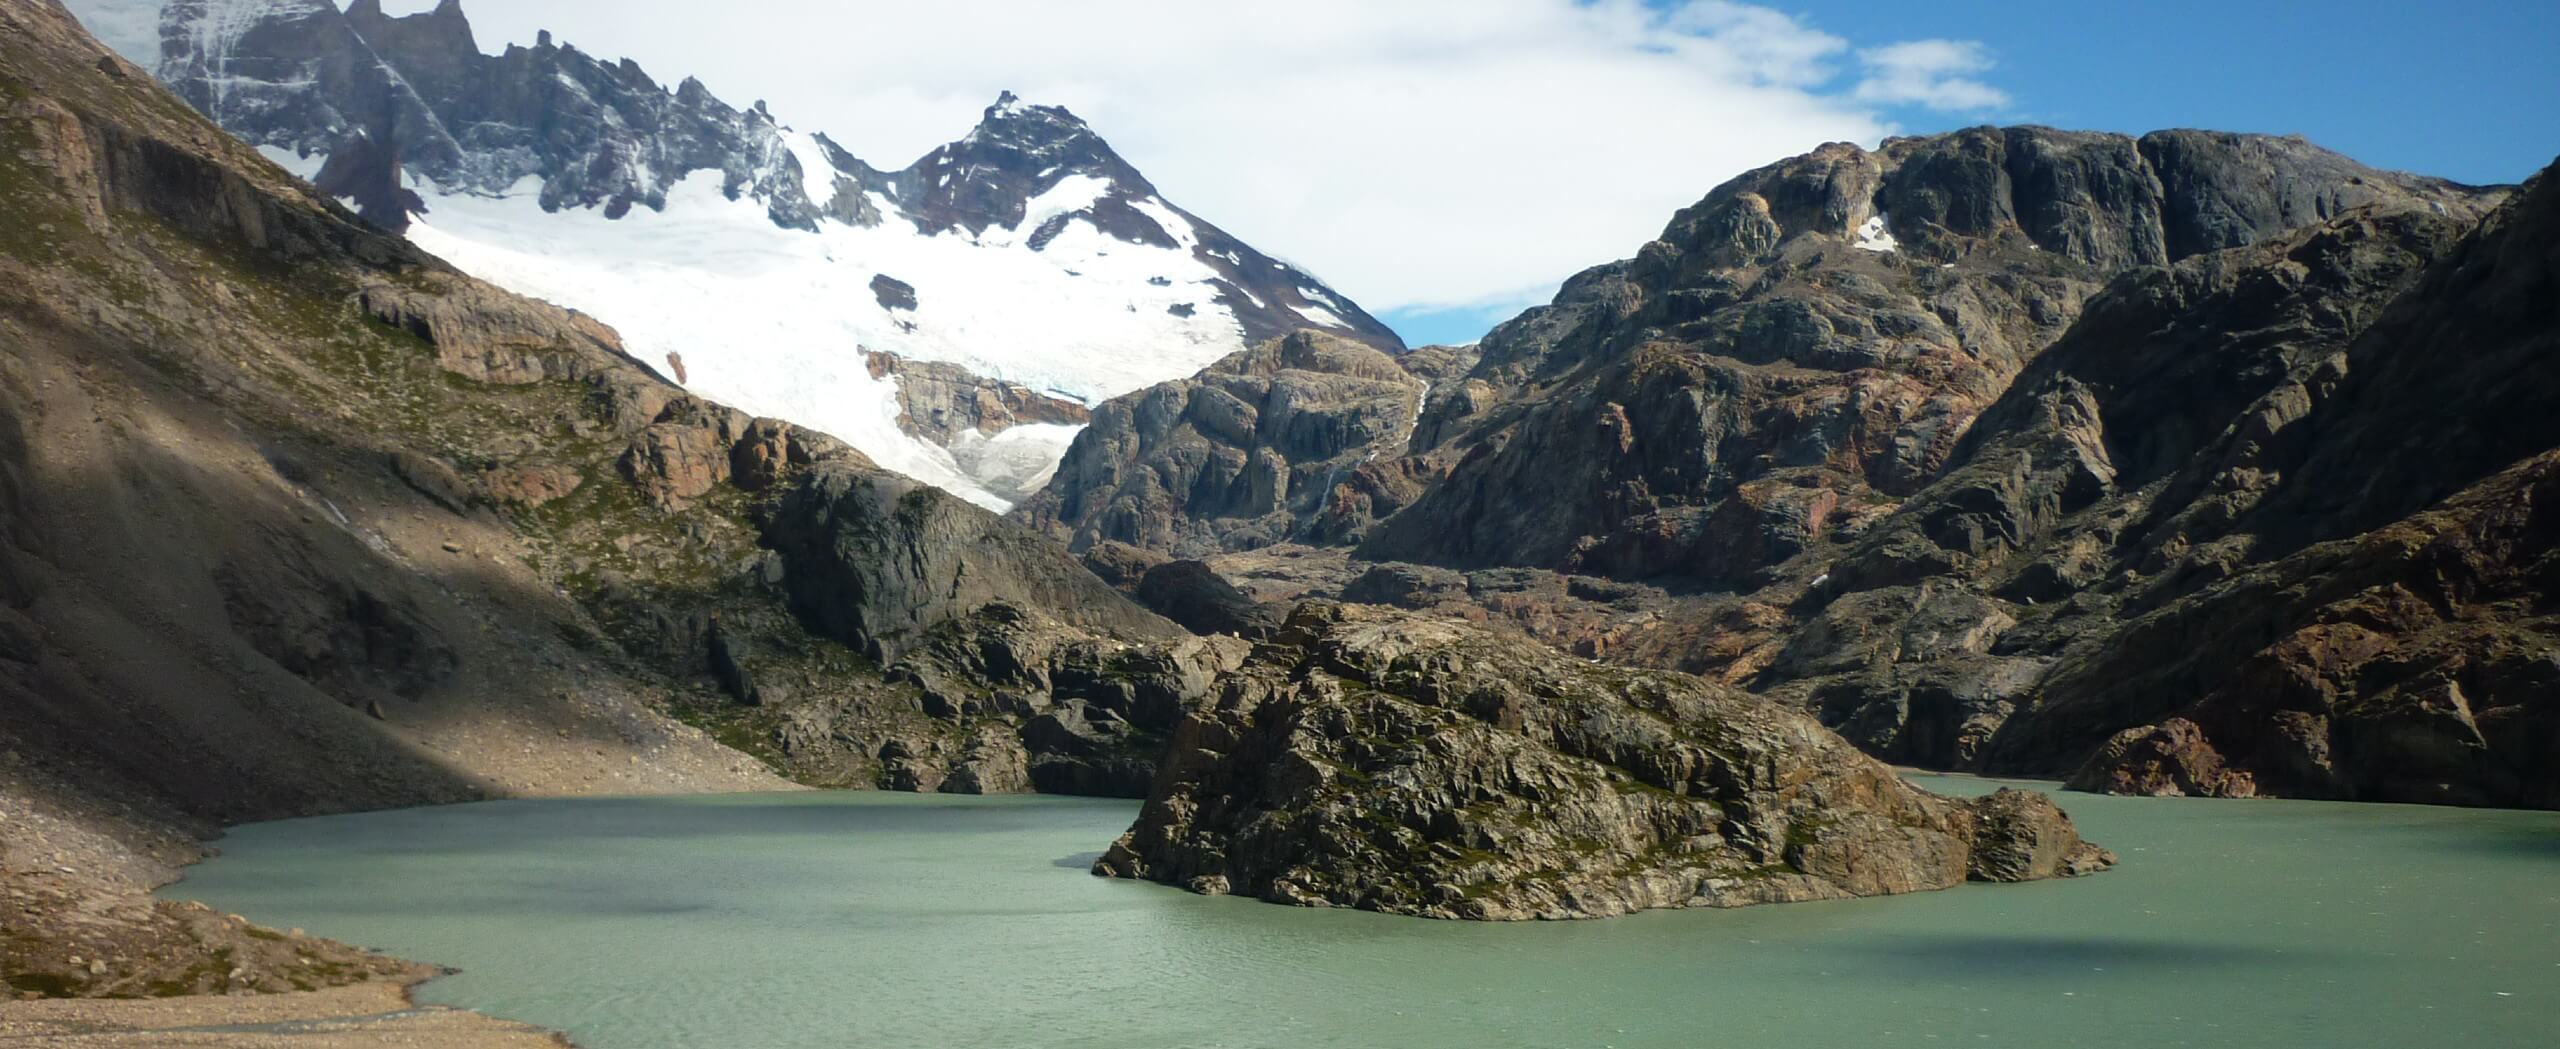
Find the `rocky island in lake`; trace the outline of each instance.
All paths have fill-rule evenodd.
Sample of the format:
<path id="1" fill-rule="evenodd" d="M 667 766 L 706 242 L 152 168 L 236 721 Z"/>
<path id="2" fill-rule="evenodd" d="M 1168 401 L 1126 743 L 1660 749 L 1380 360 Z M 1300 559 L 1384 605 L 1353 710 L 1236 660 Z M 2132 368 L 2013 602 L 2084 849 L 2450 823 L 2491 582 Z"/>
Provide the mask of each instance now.
<path id="1" fill-rule="evenodd" d="M 1162 773 L 1138 823 L 1096 863 L 1096 872 L 1295 904 L 1345 906 L 1438 918 L 1504 919 L 1603 917 L 1654 907 L 1735 906 L 1941 890 L 1966 881 L 2013 882 L 2096 873 L 2115 863 L 2114 855 L 2085 841 L 2045 795 L 2008 790 L 1966 803 L 1918 789 L 1801 713 L 1684 674 L 1603 667 L 1459 624 L 1406 613 L 1309 603 L 1175 727 Z"/>

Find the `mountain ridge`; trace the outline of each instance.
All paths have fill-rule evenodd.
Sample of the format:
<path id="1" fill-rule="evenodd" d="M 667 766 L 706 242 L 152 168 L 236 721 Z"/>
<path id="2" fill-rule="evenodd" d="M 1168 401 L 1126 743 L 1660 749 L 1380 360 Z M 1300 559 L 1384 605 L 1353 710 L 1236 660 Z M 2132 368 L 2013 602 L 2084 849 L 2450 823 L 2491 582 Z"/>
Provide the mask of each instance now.
<path id="1" fill-rule="evenodd" d="M 547 34 L 485 54 L 458 3 L 396 18 L 371 2 L 340 11 L 326 0 L 169 0 L 152 64 L 193 105 L 377 223 L 513 290 L 610 317 L 652 370 L 713 398 L 839 436 L 885 465 L 998 509 L 1020 500 L 1039 477 L 1022 465 L 1061 454 L 1073 429 L 1040 425 L 978 435 L 1003 447 L 936 442 L 902 419 L 896 378 L 862 366 L 870 353 L 959 366 L 992 383 L 1026 386 L 1089 404 L 1190 370 L 1270 337 L 1312 326 L 1400 353 L 1402 342 L 1348 297 L 1171 203 L 1075 114 L 1002 95 L 969 133 L 894 171 L 872 167 L 825 136 L 784 127 L 762 103 L 733 109 L 693 77 L 666 88 L 632 60 L 606 61 Z M 88 10 L 130 13 L 150 0 L 85 0 Z"/>
<path id="2" fill-rule="evenodd" d="M 2543 482 L 2523 464 L 2559 440 L 2527 404 L 2548 386 L 2552 319 L 2526 291 L 2550 266 L 2526 248 L 2552 202 L 2549 174 L 2526 187 L 2479 187 L 2370 169 L 2299 138 L 2182 130 L 2131 136 L 2021 126 L 1829 146 L 1740 175 L 1681 212 L 1633 258 L 1592 268 L 1452 361 L 1406 354 L 1401 383 L 1364 386 L 1317 370 L 1267 392 L 1211 370 L 1103 405 L 1048 490 L 1015 511 L 1104 567 L 1198 557 L 1249 592 L 1365 601 L 1506 623 L 1594 659 L 1701 673 L 1811 712 L 1876 756 L 1931 768 L 2062 777 L 2101 789 L 2551 806 L 2556 795 L 2533 755 L 2554 713 L 2537 698 L 2536 544 L 2512 538 L 2499 499 L 2535 504 Z M 1396 429 L 1417 388 L 1428 390 L 1418 420 Z"/>

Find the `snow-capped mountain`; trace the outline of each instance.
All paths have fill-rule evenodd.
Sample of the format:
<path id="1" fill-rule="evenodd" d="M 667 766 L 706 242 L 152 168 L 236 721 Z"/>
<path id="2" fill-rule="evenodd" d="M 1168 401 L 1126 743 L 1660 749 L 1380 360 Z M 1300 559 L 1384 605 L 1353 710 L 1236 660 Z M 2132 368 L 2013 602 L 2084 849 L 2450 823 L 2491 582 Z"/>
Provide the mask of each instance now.
<path id="1" fill-rule="evenodd" d="M 1041 422 L 949 432 L 902 417 L 899 370 L 871 364 L 872 353 L 957 365 L 986 379 L 1086 404 L 1190 373 L 1249 344 L 1303 327 L 1399 350 L 1397 338 L 1345 296 L 1173 205 L 1073 113 L 1003 95 L 969 134 L 894 172 L 873 168 L 826 137 L 780 124 L 763 103 L 736 110 L 691 78 L 668 90 L 631 61 L 606 62 L 550 37 L 484 54 L 458 0 L 406 17 L 390 17 L 375 0 L 191 0 L 71 0 L 75 13 L 219 123 L 376 221 L 482 278 L 597 315 L 620 328 L 634 354 L 701 395 L 835 434 L 888 466 L 999 509 L 1044 482 L 1077 427 Z M 157 7 L 156 39 L 138 30 Z"/>

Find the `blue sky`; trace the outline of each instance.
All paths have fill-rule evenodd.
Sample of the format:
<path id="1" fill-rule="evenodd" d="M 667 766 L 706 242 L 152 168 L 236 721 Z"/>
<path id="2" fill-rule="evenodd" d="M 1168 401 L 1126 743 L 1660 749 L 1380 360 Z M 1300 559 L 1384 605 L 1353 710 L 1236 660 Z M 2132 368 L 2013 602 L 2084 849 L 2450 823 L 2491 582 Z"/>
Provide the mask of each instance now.
<path id="1" fill-rule="evenodd" d="M 1987 123 L 2037 123 L 2071 128 L 2130 132 L 2179 127 L 2299 134 L 2370 164 L 2478 183 L 2518 182 L 2560 157 L 2560 0 L 2457 0 L 2429 5 L 2353 0 L 2316 4 L 2246 0 L 2055 4 L 1947 0 L 1919 4 L 1884 0 L 1823 0 L 1772 5 L 1810 27 L 1847 39 L 1854 48 L 1912 39 L 1957 39 L 1982 43 L 1994 65 L 1974 76 L 2008 96 L 2005 107 L 1947 112 L 1916 105 L 1883 105 L 1881 115 L 1903 132 L 1919 133 Z M 1384 310 L 1381 316 L 1414 344 L 1471 341 L 1514 310 L 1498 305 L 1471 308 Z"/>

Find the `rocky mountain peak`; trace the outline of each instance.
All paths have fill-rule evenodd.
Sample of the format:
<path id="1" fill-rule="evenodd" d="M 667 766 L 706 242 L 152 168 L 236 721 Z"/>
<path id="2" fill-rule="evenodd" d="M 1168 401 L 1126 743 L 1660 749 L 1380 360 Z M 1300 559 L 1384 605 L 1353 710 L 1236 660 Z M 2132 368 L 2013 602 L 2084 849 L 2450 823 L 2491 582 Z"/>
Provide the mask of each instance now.
<path id="1" fill-rule="evenodd" d="M 765 102 L 733 107 L 697 78 L 655 79 L 636 62 L 591 54 L 547 33 L 487 54 L 459 3 L 396 18 L 379 2 L 339 10 L 325 0 L 73 0 L 124 23 L 147 7 L 161 16 L 160 38 L 127 47 L 161 51 L 158 67 L 192 105 L 382 228 L 407 233 L 460 265 L 506 277 L 515 289 L 618 319 L 644 358 L 695 390 L 840 435 L 890 466 L 992 505 L 1056 459 L 1072 429 L 1059 423 L 1009 433 L 961 426 L 947 448 L 872 410 L 895 399 L 862 388 L 887 379 L 846 365 L 866 352 L 955 365 L 997 385 L 1090 404 L 1303 328 L 1320 328 L 1392 353 L 1404 349 L 1392 332 L 1314 276 L 1259 251 L 1174 205 L 1074 112 L 1003 94 L 968 134 L 899 169 L 876 169 L 825 136 L 787 126 Z M 799 295 L 720 285 L 740 271 L 705 264 L 706 244 L 727 263 L 746 258 L 809 283 Z M 743 312 L 776 323 L 759 339 L 729 319 Z M 811 373 L 848 388 L 811 391 Z M 667 219 L 619 223 L 644 208 Z M 984 464 L 1004 464 L 1005 479 L 980 475 Z M 884 298 L 873 285 L 908 289 Z"/>
<path id="2" fill-rule="evenodd" d="M 984 111 L 981 122 L 963 138 L 935 149 L 891 181 L 892 191 L 922 232 L 933 233 L 960 228 L 979 236 L 991 228 L 1016 229 L 1028 216 L 1032 201 L 1054 191 L 1075 194 L 1078 205 L 1092 197 L 1092 218 L 1104 231 L 1122 239 L 1175 248 L 1182 238 L 1157 219 L 1131 211 L 1124 202 L 1156 197 L 1156 189 L 1077 116 L 1062 107 L 1031 105 L 1008 90 Z M 1057 230 L 1034 231 L 1035 243 L 1045 243 Z M 1043 216 L 1064 223 L 1073 215 Z"/>
<path id="3" fill-rule="evenodd" d="M 1808 251 L 1835 247 L 1841 240 L 1875 255 L 1905 254 L 1938 264 L 2041 252 L 2088 267 L 2099 276 L 2247 244 L 2335 217 L 2357 207 L 2388 205 L 2478 212 L 2483 194 L 2447 181 L 2375 170 L 2300 138 L 2177 130 L 2133 136 L 2028 126 L 1971 128 L 1941 135 L 1889 138 L 1872 151 L 1839 142 L 1739 176 L 1675 217 L 1659 240 L 1685 261 L 1684 280 L 1702 269 L 1752 268 L 1780 260 L 1804 237 L 1820 238 Z"/>
<path id="4" fill-rule="evenodd" d="M 2079 316 L 2086 302 L 2119 274 L 2280 237 L 2362 208 L 2407 209 L 2476 220 L 2503 192 L 2369 168 L 2298 139 L 2171 130 L 2137 137 L 2023 126 L 1889 140 L 1873 150 L 1836 144 L 1735 177 L 1680 214 L 1632 259 L 1577 276 L 1554 303 L 1493 331 L 1474 374 L 1427 408 L 1424 426 L 1453 475 L 1372 534 L 1369 556 L 1461 566 L 1561 567 L 1620 578 L 1680 577 L 1720 587 L 1765 568 L 1771 551 L 1800 549 L 1801 535 L 1769 546 L 1767 528 L 1797 532 L 1794 491 L 1831 490 L 1849 505 L 1898 499 L 1916 491 L 1950 462 L 1978 412 Z M 1556 456 L 1590 462 L 1571 497 L 1557 500 Z"/>
<path id="5" fill-rule="evenodd" d="M 1628 260 L 1596 267 L 1568 282 L 1554 303 L 1502 325 L 1451 371 L 1433 374 L 1405 355 L 1413 386 L 1346 387 L 1322 413 L 1329 420 L 1390 420 L 1398 442 L 1344 464 L 1291 449 L 1292 430 L 1216 424 L 1239 414 L 1185 380 L 1105 405 L 1026 518 L 1083 545 L 1109 539 L 1184 557 L 1358 539 L 1353 557 L 1456 569 L 1553 571 L 1697 591 L 1756 592 L 1805 557 L 1798 584 L 1830 573 L 1835 591 L 1859 576 L 1822 547 L 1868 528 L 1976 453 L 1976 420 L 2076 323 L 2101 291 L 2131 275 L 2286 239 L 2361 214 L 2415 215 L 2454 227 L 2479 219 L 2504 193 L 2368 168 L 2300 140 L 2173 130 L 2136 137 L 2017 126 L 1890 140 L 1873 149 L 1838 143 L 1746 173 L 1712 190 Z"/>
<path id="6" fill-rule="evenodd" d="M 445 192 L 504 196 L 526 178 L 539 178 L 544 210 L 596 208 L 617 219 L 635 207 L 665 208 L 670 189 L 696 171 L 717 170 L 725 196 L 757 200 L 781 228 L 814 232 L 822 220 L 872 228 L 896 214 L 922 234 L 1012 232 L 1037 252 L 1080 221 L 1119 241 L 1173 251 L 1212 271 L 1201 301 L 1173 304 L 1178 319 L 1215 305 L 1234 315 L 1244 346 L 1309 325 L 1340 332 L 1390 352 L 1404 348 L 1390 331 L 1309 275 L 1259 252 L 1163 200 L 1156 187 L 1073 112 L 1003 91 L 970 132 L 898 171 L 882 172 L 823 137 L 783 128 L 762 101 L 737 110 L 694 77 L 665 89 L 634 61 L 602 61 L 543 31 L 533 44 L 485 56 L 458 1 L 394 18 L 377 2 L 357 3 L 342 14 L 327 0 L 172 0 L 162 8 L 162 73 L 183 97 L 247 140 L 307 158 L 353 153 L 337 163 L 331 190 L 368 206 L 367 218 L 396 231 L 430 202 L 403 185 L 421 178 Z"/>
<path id="7" fill-rule="evenodd" d="M 1032 104 L 1007 89 L 982 112 L 981 122 L 962 142 L 966 144 L 988 144 L 1035 154 L 1054 154 L 1091 139 L 1094 145 L 1100 145 L 1098 137 L 1086 122 L 1064 107 Z"/>
<path id="8" fill-rule="evenodd" d="M 432 37 L 450 47 L 458 45 L 469 48 L 470 53 L 478 54 L 473 28 L 459 0 L 445 0 L 432 10 L 396 17 L 386 15 L 378 0 L 359 0 L 347 8 L 346 16 L 359 33 L 371 40 L 388 27 L 399 27 L 423 37 Z"/>
<path id="9" fill-rule="evenodd" d="M 399 17 L 395 20 L 418 24 L 436 25 L 451 30 L 458 29 L 467 33 L 469 29 L 469 22 L 460 0 L 441 0 L 432 10 Z M 379 20 L 394 20 L 386 14 L 379 0 L 355 0 L 346 7 L 346 15 L 362 24 Z"/>

